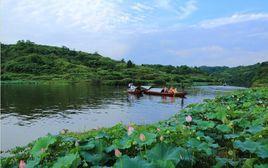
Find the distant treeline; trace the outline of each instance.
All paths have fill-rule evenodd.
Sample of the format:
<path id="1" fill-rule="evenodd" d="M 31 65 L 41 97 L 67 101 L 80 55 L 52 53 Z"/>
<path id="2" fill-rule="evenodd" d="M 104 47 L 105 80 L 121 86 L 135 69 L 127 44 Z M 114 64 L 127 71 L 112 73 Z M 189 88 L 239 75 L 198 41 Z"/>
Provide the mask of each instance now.
<path id="1" fill-rule="evenodd" d="M 97 83 L 116 85 L 124 85 L 130 82 L 145 84 L 155 84 L 159 85 L 166 84 L 193 84 L 197 83 L 216 84 L 224 84 L 224 83 L 242 86 L 263 85 L 267 85 L 268 62 L 248 66 L 232 68 L 224 67 L 189 67 L 185 65 L 180 66 L 148 65 L 150 64 L 135 65 L 131 60 L 125 61 L 124 59 L 120 60 L 114 60 L 108 57 L 103 57 L 96 52 L 92 54 L 80 51 L 71 50 L 65 46 L 59 47 L 40 45 L 34 43 L 30 41 L 25 41 L 21 40 L 14 44 L 1 44 L 1 81 L 69 81 L 73 82 L 80 81 L 89 81 Z"/>
<path id="2" fill-rule="evenodd" d="M 231 68 L 227 67 L 210 67 L 204 66 L 198 68 L 201 70 L 207 73 L 214 78 L 217 78 L 217 80 L 225 83 L 230 85 L 245 86 L 249 87 L 250 86 L 268 86 L 268 62 L 266 61 L 267 62 L 258 63 L 253 65 L 247 66 L 240 66 Z"/>

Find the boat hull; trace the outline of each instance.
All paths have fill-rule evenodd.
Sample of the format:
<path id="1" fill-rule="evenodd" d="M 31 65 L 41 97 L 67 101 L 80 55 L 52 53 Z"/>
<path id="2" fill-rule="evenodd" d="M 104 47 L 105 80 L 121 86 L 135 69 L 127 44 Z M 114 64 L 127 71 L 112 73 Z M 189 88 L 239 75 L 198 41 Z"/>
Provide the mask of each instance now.
<path id="1" fill-rule="evenodd" d="M 172 93 L 164 93 L 152 91 L 145 91 L 144 94 L 151 95 L 161 96 L 174 97 L 183 97 L 181 98 L 186 97 L 184 96 L 188 93 L 184 92 L 178 92 L 174 94 Z"/>
<path id="2" fill-rule="evenodd" d="M 140 95 L 144 92 L 140 91 L 129 91 L 131 90 L 127 91 L 129 94 L 138 95 Z"/>

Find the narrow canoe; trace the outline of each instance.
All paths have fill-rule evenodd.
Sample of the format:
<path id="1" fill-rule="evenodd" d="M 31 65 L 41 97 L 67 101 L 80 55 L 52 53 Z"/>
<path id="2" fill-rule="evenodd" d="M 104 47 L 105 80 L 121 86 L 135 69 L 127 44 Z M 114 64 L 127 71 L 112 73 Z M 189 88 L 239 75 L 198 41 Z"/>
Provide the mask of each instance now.
<path id="1" fill-rule="evenodd" d="M 174 94 L 172 93 L 164 93 L 153 91 L 144 91 L 144 94 L 151 95 L 163 96 L 174 97 L 183 97 L 181 98 L 186 97 L 184 96 L 188 93 L 184 92 L 178 92 Z"/>
<path id="2" fill-rule="evenodd" d="M 130 94 L 139 95 L 143 93 L 142 91 L 132 90 L 128 90 L 129 95 Z"/>

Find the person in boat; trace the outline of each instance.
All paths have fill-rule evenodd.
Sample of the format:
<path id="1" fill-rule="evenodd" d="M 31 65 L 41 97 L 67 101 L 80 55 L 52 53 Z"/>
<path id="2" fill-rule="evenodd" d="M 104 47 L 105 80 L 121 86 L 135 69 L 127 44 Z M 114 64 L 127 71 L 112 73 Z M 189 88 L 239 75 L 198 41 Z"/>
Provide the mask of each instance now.
<path id="1" fill-rule="evenodd" d="M 131 90 L 135 90 L 135 85 L 134 87 L 133 83 L 129 83 L 128 86 L 129 89 Z"/>
<path id="2" fill-rule="evenodd" d="M 140 83 L 135 89 L 135 92 L 141 92 L 142 90 Z"/>
<path id="3" fill-rule="evenodd" d="M 165 86 L 164 85 L 161 91 L 161 93 L 168 93 L 168 88 Z"/>
<path id="4" fill-rule="evenodd" d="M 177 93 L 177 89 L 173 87 L 169 87 L 171 88 L 168 90 L 168 93 L 174 94 Z"/>

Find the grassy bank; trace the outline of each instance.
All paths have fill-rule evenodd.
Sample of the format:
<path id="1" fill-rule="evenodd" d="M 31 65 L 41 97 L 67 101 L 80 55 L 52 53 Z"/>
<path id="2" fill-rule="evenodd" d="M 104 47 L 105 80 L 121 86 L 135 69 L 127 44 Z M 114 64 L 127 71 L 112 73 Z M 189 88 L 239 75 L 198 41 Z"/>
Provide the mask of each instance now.
<path id="1" fill-rule="evenodd" d="M 268 166 L 268 88 L 259 88 L 257 89 L 248 89 L 225 96 L 216 98 L 213 100 L 207 100 L 201 104 L 194 104 L 189 106 L 181 112 L 168 120 L 154 124 L 141 126 L 135 125 L 126 126 L 119 124 L 111 128 L 104 128 L 81 133 L 67 133 L 63 130 L 60 135 L 50 135 L 41 138 L 25 147 L 19 147 L 11 151 L 11 157 L 1 158 L 1 167 L 17 167 L 19 163 L 23 164 L 26 163 L 27 167 L 87 167 L 92 166 L 122 167 L 186 167 L 250 167 L 263 168 Z"/>

